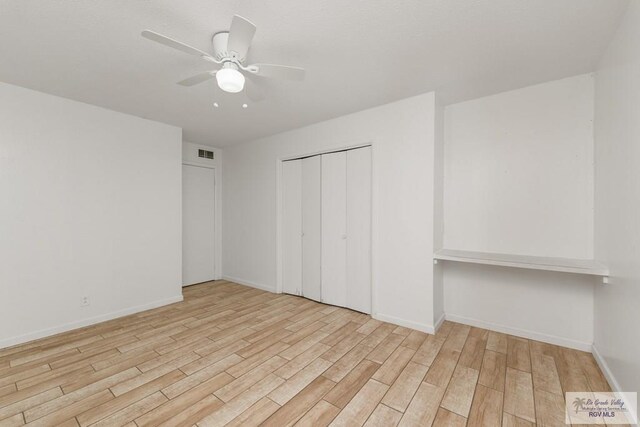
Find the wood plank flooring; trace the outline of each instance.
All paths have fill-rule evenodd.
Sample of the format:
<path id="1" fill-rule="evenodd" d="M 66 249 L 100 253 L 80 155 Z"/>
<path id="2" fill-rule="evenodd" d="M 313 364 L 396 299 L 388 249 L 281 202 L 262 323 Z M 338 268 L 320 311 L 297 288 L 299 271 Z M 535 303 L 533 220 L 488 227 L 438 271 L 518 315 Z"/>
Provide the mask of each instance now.
<path id="1" fill-rule="evenodd" d="M 590 354 L 445 321 L 435 336 L 375 320 L 366 315 L 288 295 L 278 295 L 224 281 L 218 281 L 185 288 L 182 302 L 10 348 L 0 350 L 0 426 L 223 426 L 362 426 L 459 426 L 564 425 L 563 391 L 610 391 L 610 387 Z"/>

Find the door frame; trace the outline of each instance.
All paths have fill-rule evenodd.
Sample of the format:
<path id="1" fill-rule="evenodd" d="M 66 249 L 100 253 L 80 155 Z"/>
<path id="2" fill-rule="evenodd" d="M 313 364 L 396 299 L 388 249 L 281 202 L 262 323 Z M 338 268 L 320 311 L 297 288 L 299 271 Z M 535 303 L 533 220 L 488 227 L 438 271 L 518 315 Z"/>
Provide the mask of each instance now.
<path id="1" fill-rule="evenodd" d="M 214 269 L 214 280 L 219 280 L 222 278 L 221 269 L 221 249 L 222 245 L 221 226 L 221 208 L 220 191 L 218 190 L 219 174 L 219 170 L 215 166 L 205 165 L 195 162 L 183 160 L 182 162 L 182 166 L 187 166 L 196 167 L 214 170 L 214 198 L 215 202 L 214 213 L 214 257 L 213 261 Z M 181 223 L 183 219 L 182 216 L 182 209 L 181 212 Z M 181 193 L 182 191 L 182 182 L 181 184 Z"/>
<path id="2" fill-rule="evenodd" d="M 312 151 L 302 151 L 294 154 L 278 157 L 275 162 L 276 184 L 276 288 L 275 293 L 282 293 L 283 285 L 283 245 L 282 241 L 283 223 L 283 190 L 282 165 L 284 161 L 293 160 L 319 155 L 367 147 L 371 147 L 371 183 L 372 187 L 371 196 L 371 315 L 374 316 L 377 312 L 377 276 L 375 265 L 376 265 L 377 253 L 376 249 L 378 240 L 377 235 L 377 196 L 375 190 L 376 175 L 375 160 L 375 145 L 373 141 L 368 141 L 333 147 L 329 147 L 325 149 Z"/>

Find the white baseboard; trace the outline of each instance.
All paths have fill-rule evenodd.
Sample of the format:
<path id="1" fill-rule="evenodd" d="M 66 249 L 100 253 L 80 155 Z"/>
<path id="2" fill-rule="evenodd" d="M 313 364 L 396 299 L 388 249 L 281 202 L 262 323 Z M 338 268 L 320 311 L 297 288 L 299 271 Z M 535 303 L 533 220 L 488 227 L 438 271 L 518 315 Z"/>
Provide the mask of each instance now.
<path id="1" fill-rule="evenodd" d="M 444 321 L 445 321 L 446 315 L 444 312 L 436 322 L 434 326 L 434 333 L 438 331 Z"/>
<path id="2" fill-rule="evenodd" d="M 430 334 L 434 334 L 435 332 L 434 326 L 418 322 L 416 322 L 380 313 L 372 314 L 372 318 L 394 324 L 400 326 L 406 327 Z"/>
<path id="3" fill-rule="evenodd" d="M 270 286 L 250 281 L 230 276 L 223 275 L 221 279 L 228 281 L 247 286 L 259 289 L 273 293 L 276 293 L 276 289 L 275 286 Z"/>
<path id="4" fill-rule="evenodd" d="M 592 347 L 592 353 L 598 365 L 602 371 L 613 391 L 617 392 L 621 392 L 623 391 L 619 383 L 616 379 L 607 363 L 605 359 L 597 349 L 594 343 Z"/>
<path id="5" fill-rule="evenodd" d="M 181 294 L 176 296 L 116 311 L 60 325 L 30 333 L 18 336 L 0 340 L 0 349 L 20 344 L 61 333 L 95 324 L 159 307 L 178 302 L 183 301 L 183 296 Z"/>
<path id="6" fill-rule="evenodd" d="M 383 314 L 372 314 L 372 318 L 405 327 L 432 334 L 434 333 L 434 327 L 431 325 L 424 324 L 403 319 Z M 243 279 L 231 276 L 223 275 L 222 279 L 228 281 L 274 293 L 276 293 L 276 289 L 275 286 L 269 286 Z"/>
<path id="7" fill-rule="evenodd" d="M 445 316 L 447 320 L 451 321 L 507 334 L 548 343 L 588 352 L 592 352 L 592 343 L 579 341 L 575 340 L 536 332 L 528 330 L 501 325 L 447 313 Z"/>

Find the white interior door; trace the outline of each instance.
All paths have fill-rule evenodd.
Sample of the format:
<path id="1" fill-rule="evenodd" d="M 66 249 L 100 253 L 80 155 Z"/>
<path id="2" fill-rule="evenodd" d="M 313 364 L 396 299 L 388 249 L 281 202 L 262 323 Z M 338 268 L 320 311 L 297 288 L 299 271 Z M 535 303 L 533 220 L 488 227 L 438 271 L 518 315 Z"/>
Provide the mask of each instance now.
<path id="1" fill-rule="evenodd" d="M 322 296 L 321 291 L 321 160 L 320 155 L 302 159 L 302 192 L 302 285 L 302 295 L 308 298 L 320 301 Z"/>
<path id="2" fill-rule="evenodd" d="M 347 306 L 347 255 L 346 251 L 347 243 L 347 152 L 342 152 L 322 154 L 322 301 L 329 304 L 341 306 Z"/>
<path id="3" fill-rule="evenodd" d="M 183 165 L 182 169 L 183 174 L 183 270 L 182 278 L 183 286 L 213 280 L 215 275 L 215 170 L 202 167 Z"/>
<path id="4" fill-rule="evenodd" d="M 371 146 L 357 149 L 346 151 L 346 228 L 347 232 L 346 253 L 346 301 L 346 307 L 367 313 L 371 313 L 371 201 L 372 188 L 371 177 L 372 172 L 371 159 Z"/>
<path id="5" fill-rule="evenodd" d="M 282 168 L 282 206 L 283 212 L 282 221 L 283 231 L 282 254 L 282 270 L 283 292 L 296 295 L 302 295 L 302 160 L 283 161 Z"/>

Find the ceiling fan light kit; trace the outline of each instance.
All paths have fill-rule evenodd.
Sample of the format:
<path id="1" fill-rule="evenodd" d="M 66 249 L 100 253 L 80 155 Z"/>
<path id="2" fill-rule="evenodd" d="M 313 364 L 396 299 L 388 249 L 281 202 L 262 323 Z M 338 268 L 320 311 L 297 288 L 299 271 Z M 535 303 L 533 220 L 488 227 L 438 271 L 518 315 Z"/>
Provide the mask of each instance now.
<path id="1" fill-rule="evenodd" d="M 240 92 L 244 89 L 245 79 L 244 75 L 238 71 L 237 65 L 231 62 L 227 62 L 223 64 L 223 68 L 217 71 L 216 78 L 219 88 L 226 92 L 232 93 L 236 93 Z"/>
<path id="2" fill-rule="evenodd" d="M 256 81 L 247 86 L 244 73 L 263 77 L 293 80 L 303 80 L 305 72 L 304 68 L 270 64 L 262 64 L 244 65 L 249 48 L 256 30 L 255 25 L 246 19 L 234 14 L 229 31 L 215 33 L 211 40 L 213 55 L 158 33 L 148 30 L 142 31 L 141 35 L 148 39 L 191 55 L 199 56 L 206 61 L 221 65 L 220 69 L 204 72 L 178 82 L 181 86 L 193 86 L 215 77 L 220 90 L 230 93 L 238 93 L 246 89 L 247 96 L 254 101 L 262 100 L 264 96 Z"/>

